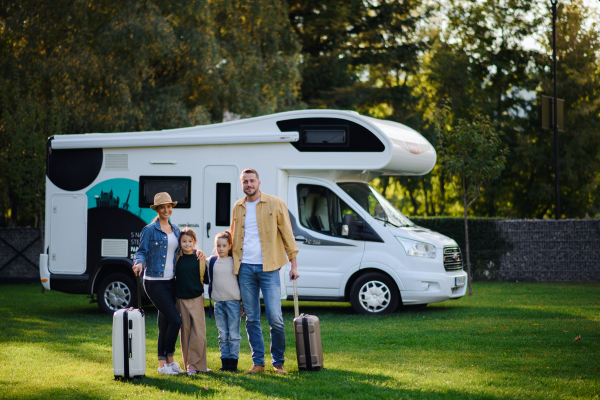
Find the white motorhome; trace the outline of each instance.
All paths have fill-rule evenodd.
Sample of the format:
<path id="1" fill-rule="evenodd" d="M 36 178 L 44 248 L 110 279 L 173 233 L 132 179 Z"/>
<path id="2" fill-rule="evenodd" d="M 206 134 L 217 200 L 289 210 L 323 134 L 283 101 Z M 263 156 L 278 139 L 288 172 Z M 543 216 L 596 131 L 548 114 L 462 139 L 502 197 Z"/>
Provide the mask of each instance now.
<path id="1" fill-rule="evenodd" d="M 350 302 L 358 313 L 377 314 L 392 312 L 402 305 L 418 305 L 459 298 L 465 295 L 467 275 L 463 270 L 460 249 L 454 240 L 430 230 L 416 226 L 367 183 L 375 177 L 385 175 L 420 175 L 428 173 L 436 163 L 436 151 L 423 136 L 402 124 L 363 116 L 354 112 L 331 110 L 301 110 L 205 126 L 149 132 L 68 135 L 50 137 L 47 147 L 46 213 L 45 253 L 40 255 L 40 277 L 46 289 L 96 297 L 101 309 L 109 313 L 137 302 L 131 261 L 139 245 L 140 231 L 157 215 L 149 207 L 156 192 L 167 191 L 178 203 L 171 220 L 180 227 L 193 227 L 197 234 L 200 246 L 207 254 L 213 251 L 215 234 L 230 228 L 232 204 L 243 196 L 239 176 L 244 167 L 259 171 L 262 191 L 278 196 L 287 203 L 299 252 L 297 259 L 301 275 L 298 284 L 299 300 Z M 289 264 L 281 269 L 282 298 L 291 298 L 292 288 L 287 275 Z"/>

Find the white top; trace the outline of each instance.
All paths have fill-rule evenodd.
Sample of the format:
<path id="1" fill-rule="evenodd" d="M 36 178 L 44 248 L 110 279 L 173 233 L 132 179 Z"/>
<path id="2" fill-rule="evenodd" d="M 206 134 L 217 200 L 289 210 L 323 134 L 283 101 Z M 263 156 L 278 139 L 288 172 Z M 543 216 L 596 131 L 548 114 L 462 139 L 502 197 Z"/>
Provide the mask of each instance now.
<path id="1" fill-rule="evenodd" d="M 256 208 L 260 198 L 257 201 L 251 202 L 246 201 L 246 213 L 244 226 L 245 226 L 243 245 L 242 263 L 251 264 L 263 264 L 262 252 L 256 213 Z"/>
<path id="2" fill-rule="evenodd" d="M 145 276 L 144 279 L 147 280 L 170 280 L 174 278 L 174 260 L 175 252 L 179 245 L 178 239 L 174 233 L 167 234 L 168 240 L 167 252 L 164 272 L 162 277 L 151 277 Z"/>
<path id="3" fill-rule="evenodd" d="M 220 258 L 219 256 L 215 262 L 213 269 L 212 299 L 216 301 L 222 301 L 241 300 L 240 290 L 237 276 L 233 272 L 234 263 L 233 261 L 233 257 L 228 257 Z"/>

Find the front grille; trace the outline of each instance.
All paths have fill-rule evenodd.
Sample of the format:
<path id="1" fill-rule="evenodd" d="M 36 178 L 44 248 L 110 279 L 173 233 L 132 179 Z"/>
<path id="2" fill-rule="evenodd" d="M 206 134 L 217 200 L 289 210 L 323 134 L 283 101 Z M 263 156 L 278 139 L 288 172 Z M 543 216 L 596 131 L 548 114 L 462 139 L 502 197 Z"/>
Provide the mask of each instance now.
<path id="1" fill-rule="evenodd" d="M 463 259 L 459 247 L 455 246 L 450 247 L 444 247 L 444 267 L 446 271 L 462 270 L 463 266 Z"/>

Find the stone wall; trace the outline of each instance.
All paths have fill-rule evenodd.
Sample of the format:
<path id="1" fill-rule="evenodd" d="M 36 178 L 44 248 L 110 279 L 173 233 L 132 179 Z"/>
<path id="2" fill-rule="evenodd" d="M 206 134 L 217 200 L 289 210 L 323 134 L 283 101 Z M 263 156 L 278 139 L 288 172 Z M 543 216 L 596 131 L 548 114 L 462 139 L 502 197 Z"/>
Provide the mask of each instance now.
<path id="1" fill-rule="evenodd" d="M 600 220 L 507 220 L 495 222 L 497 230 L 507 245 L 500 255 L 497 271 L 497 279 L 502 280 L 566 281 L 577 281 L 596 280 L 600 279 Z"/>

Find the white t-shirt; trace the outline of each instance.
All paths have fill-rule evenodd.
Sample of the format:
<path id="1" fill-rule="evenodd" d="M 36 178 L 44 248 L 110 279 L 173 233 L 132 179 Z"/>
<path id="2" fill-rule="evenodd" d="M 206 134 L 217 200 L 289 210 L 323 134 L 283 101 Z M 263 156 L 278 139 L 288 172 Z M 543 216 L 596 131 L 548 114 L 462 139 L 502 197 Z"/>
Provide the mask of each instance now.
<path id="1" fill-rule="evenodd" d="M 174 258 L 175 252 L 179 245 L 177 237 L 173 232 L 167 235 L 168 239 L 167 252 L 166 259 L 162 259 L 165 261 L 165 267 L 164 272 L 162 277 L 151 277 L 145 276 L 144 279 L 147 280 L 169 280 L 174 278 Z"/>
<path id="2" fill-rule="evenodd" d="M 256 209 L 257 205 L 260 200 L 260 197 L 257 201 L 251 202 L 245 201 L 246 209 L 243 245 L 242 263 L 251 264 L 263 264 L 262 252 L 257 220 Z"/>

